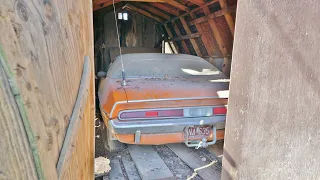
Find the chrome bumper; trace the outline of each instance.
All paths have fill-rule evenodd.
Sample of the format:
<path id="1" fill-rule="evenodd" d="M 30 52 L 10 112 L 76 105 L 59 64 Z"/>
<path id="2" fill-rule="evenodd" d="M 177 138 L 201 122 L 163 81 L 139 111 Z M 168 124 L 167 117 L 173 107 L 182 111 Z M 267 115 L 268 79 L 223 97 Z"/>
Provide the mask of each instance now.
<path id="1" fill-rule="evenodd" d="M 146 134 L 150 133 L 157 134 L 166 133 L 183 132 L 186 127 L 202 125 L 215 125 L 217 129 L 224 129 L 225 122 L 226 116 L 216 116 L 215 117 L 211 117 L 189 118 L 185 118 L 165 119 L 155 120 L 123 121 L 115 119 L 109 121 L 109 128 L 111 128 L 114 133 L 119 134 L 134 134 L 139 131 L 141 134 Z"/>

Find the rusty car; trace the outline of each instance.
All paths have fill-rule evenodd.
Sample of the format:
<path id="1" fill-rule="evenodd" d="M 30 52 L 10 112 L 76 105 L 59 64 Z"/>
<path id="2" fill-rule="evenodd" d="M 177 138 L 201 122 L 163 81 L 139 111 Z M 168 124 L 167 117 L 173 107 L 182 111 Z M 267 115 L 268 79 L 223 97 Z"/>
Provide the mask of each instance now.
<path id="1" fill-rule="evenodd" d="M 103 136 L 106 148 L 110 151 L 118 151 L 124 148 L 124 144 L 155 145 L 171 143 L 180 143 L 184 142 L 188 147 L 206 147 L 214 143 L 219 139 L 223 139 L 227 108 L 229 81 L 219 70 L 206 60 L 196 56 L 180 54 L 142 53 L 138 54 L 126 54 L 118 56 L 115 60 L 109 67 L 108 71 L 99 75 L 101 79 L 98 91 L 99 104 L 104 124 Z"/>

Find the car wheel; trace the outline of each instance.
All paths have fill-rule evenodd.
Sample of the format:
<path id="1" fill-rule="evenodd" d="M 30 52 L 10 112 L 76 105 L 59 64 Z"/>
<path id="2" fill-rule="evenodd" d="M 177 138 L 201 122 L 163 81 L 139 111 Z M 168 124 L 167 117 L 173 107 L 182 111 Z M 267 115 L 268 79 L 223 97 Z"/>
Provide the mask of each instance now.
<path id="1" fill-rule="evenodd" d="M 123 150 L 124 148 L 125 150 L 125 144 L 122 143 L 117 140 L 113 140 L 112 137 L 112 135 L 110 131 L 106 126 L 104 122 L 101 122 L 101 133 L 104 146 L 109 152 L 118 152 Z"/>

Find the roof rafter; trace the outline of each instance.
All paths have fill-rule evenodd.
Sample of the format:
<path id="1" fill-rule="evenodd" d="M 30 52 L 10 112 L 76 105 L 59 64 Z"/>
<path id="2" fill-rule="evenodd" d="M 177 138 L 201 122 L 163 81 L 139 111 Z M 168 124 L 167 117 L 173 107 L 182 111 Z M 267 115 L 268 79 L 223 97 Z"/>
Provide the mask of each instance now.
<path id="1" fill-rule="evenodd" d="M 229 28 L 232 35 L 234 35 L 235 24 L 233 19 L 230 13 L 225 13 L 224 16 L 228 25 Z M 219 2 L 222 10 L 223 9 L 228 9 L 228 6 L 225 0 L 219 0 Z M 205 1 L 203 0 L 190 0 L 190 2 L 192 2 L 200 6 L 204 5 L 205 3 Z"/>
<path id="2" fill-rule="evenodd" d="M 195 39 L 191 38 L 193 39 L 190 39 L 190 41 L 197 55 L 197 56 L 202 57 L 202 54 L 197 43 Z M 187 34 L 187 35 L 191 35 L 192 33 L 189 27 L 188 26 L 186 21 L 184 17 L 180 17 L 180 19 L 181 23 Z"/>
<path id="3" fill-rule="evenodd" d="M 186 42 L 184 41 L 186 40 L 183 40 L 181 41 L 182 47 L 183 48 L 185 53 L 190 54 L 190 52 Z M 182 36 L 181 33 L 181 32 L 176 23 L 172 22 L 172 24 L 177 36 Z"/>
<path id="4" fill-rule="evenodd" d="M 141 9 L 147 10 L 148 11 L 158 16 L 167 20 L 170 19 L 170 16 L 155 8 L 147 4 L 142 3 L 138 3 L 134 5 L 138 7 Z"/>
<path id="5" fill-rule="evenodd" d="M 93 0 L 93 11 L 109 6 L 113 4 L 113 0 Z M 121 2 L 150 2 L 148 3 L 153 2 L 158 2 L 162 3 L 165 1 L 161 0 L 114 0 L 115 4 Z"/>
<path id="6" fill-rule="evenodd" d="M 163 22 L 163 19 L 160 18 L 155 16 L 148 12 L 144 10 L 130 4 L 129 4 L 125 6 L 126 9 L 137 12 L 154 20 L 159 22 Z"/>
<path id="7" fill-rule="evenodd" d="M 172 0 L 163 0 L 164 2 L 177 8 L 184 11 L 189 12 L 189 8 L 186 6 L 177 2 L 178 1 Z"/>
<path id="8" fill-rule="evenodd" d="M 171 7 L 166 5 L 165 3 L 149 3 L 156 7 L 170 14 L 177 16 L 179 16 L 179 11 L 178 13 L 177 9 Z"/>

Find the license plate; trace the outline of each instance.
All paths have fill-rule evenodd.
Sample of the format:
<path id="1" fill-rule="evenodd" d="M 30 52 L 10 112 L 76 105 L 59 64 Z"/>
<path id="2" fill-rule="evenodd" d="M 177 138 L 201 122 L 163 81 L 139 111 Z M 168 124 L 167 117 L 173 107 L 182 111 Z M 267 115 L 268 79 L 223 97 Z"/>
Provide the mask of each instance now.
<path id="1" fill-rule="evenodd" d="M 193 127 L 189 127 L 187 130 L 187 134 L 189 138 L 200 137 L 206 137 L 210 136 L 212 130 L 211 126 L 197 126 Z"/>

